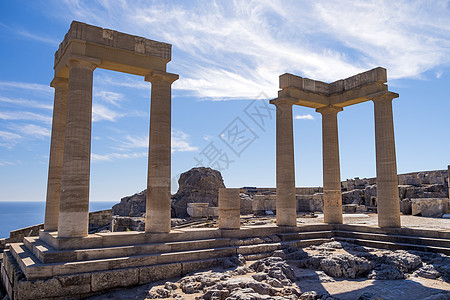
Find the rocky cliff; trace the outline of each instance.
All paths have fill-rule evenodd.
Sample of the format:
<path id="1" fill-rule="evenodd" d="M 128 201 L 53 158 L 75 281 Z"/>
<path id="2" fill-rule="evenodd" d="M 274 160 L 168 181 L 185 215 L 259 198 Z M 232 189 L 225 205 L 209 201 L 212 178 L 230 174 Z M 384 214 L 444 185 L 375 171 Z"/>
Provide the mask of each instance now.
<path id="1" fill-rule="evenodd" d="M 179 188 L 176 194 L 172 196 L 172 208 L 175 217 L 186 217 L 188 216 L 186 211 L 187 203 L 208 203 L 212 206 L 218 207 L 218 196 L 219 188 L 223 188 L 225 187 L 221 173 L 219 171 L 203 167 L 198 167 L 181 174 L 178 182 Z"/>
<path id="2" fill-rule="evenodd" d="M 223 188 L 225 187 L 221 173 L 219 171 L 203 167 L 198 167 L 181 174 L 181 175 L 178 181 L 179 187 L 177 193 L 172 196 L 172 217 L 188 217 L 186 210 L 188 203 L 208 203 L 212 206 L 218 206 L 218 194 L 219 188 Z M 145 214 L 146 198 L 146 190 L 128 197 L 121 198 L 121 202 L 113 206 L 113 215 L 132 217 L 140 217 Z"/>

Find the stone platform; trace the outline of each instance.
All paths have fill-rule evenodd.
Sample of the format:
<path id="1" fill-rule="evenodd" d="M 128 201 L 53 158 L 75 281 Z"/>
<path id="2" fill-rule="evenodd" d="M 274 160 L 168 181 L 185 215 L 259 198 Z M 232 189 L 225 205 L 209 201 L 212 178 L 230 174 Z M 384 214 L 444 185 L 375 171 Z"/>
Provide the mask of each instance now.
<path id="1" fill-rule="evenodd" d="M 450 256 L 450 230 L 424 230 L 405 228 L 382 229 L 376 226 L 311 224 L 294 227 L 278 227 L 274 225 L 249 226 L 236 230 L 222 230 L 213 228 L 173 230 L 169 233 L 153 234 L 141 232 L 98 233 L 82 238 L 57 238 L 56 233 L 40 231 L 40 237 L 25 237 L 22 243 L 13 243 L 5 253 L 1 269 L 2 279 L 11 299 L 36 299 L 73 297 L 80 298 L 99 293 L 115 288 L 126 287 L 182 276 L 190 272 L 219 265 L 227 258 L 240 254 L 244 255 L 248 260 L 257 259 L 271 255 L 273 251 L 293 247 L 304 247 L 329 241 L 331 238 L 379 248 L 395 249 L 410 249 L 444 253 Z"/>

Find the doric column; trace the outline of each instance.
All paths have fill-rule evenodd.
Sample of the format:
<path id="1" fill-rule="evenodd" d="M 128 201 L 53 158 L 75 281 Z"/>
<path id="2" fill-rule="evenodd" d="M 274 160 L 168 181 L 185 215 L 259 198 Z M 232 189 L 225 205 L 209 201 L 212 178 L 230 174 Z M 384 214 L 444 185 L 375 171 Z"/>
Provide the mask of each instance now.
<path id="1" fill-rule="evenodd" d="M 337 113 L 344 109 L 330 105 L 330 106 L 317 109 L 316 111 L 322 114 L 322 129 L 323 151 L 323 179 L 324 221 L 327 223 L 341 224 L 343 219 L 342 214 L 341 182 L 340 177 L 339 149 L 338 138 Z"/>
<path id="2" fill-rule="evenodd" d="M 159 71 L 155 71 L 146 76 L 145 80 L 151 82 L 151 100 L 149 146 L 148 169 L 147 197 L 146 204 L 146 219 L 145 232 L 170 232 L 171 222 L 171 192 L 170 188 L 171 172 L 171 84 L 178 79 L 178 75 Z"/>
<path id="3" fill-rule="evenodd" d="M 288 98 L 278 98 L 270 101 L 270 103 L 275 105 L 277 110 L 276 119 L 276 195 L 276 220 L 278 226 L 297 226 L 296 215 L 295 174 L 294 157 L 293 124 L 293 116 L 292 107 L 295 101 Z"/>
<path id="4" fill-rule="evenodd" d="M 66 119 L 67 93 L 68 91 L 68 79 L 55 77 L 51 82 L 51 86 L 55 88 L 52 125 L 51 141 L 49 161 L 46 204 L 44 228 L 45 231 L 57 231 L 58 227 L 58 221 L 60 201 L 62 171 L 64 147 L 64 142 Z"/>
<path id="5" fill-rule="evenodd" d="M 374 101 L 376 156 L 377 180 L 377 197 L 378 227 L 401 227 L 399 198 L 395 146 L 392 104 L 392 100 L 399 95 L 391 92 L 382 92 L 366 97 Z"/>
<path id="6" fill-rule="evenodd" d="M 96 66 L 94 63 L 82 60 L 71 59 L 68 63 L 69 73 L 69 78 L 67 102 L 67 110 L 62 177 L 60 206 L 58 228 L 58 237 L 83 237 L 88 235 L 89 201 L 90 162 L 91 146 L 92 93 L 93 75 L 93 71 Z"/>

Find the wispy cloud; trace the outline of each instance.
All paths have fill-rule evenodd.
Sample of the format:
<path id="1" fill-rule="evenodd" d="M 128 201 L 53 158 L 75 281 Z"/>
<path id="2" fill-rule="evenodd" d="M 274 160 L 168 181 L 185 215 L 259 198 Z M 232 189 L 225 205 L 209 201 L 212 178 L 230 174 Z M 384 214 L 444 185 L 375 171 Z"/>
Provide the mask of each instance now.
<path id="1" fill-rule="evenodd" d="M 0 160 L 0 166 L 2 166 L 15 165 L 15 163 L 13 162 L 2 160 Z"/>
<path id="2" fill-rule="evenodd" d="M 126 115 L 125 114 L 115 111 L 103 105 L 97 103 L 93 103 L 92 112 L 92 121 L 95 122 L 105 120 L 107 121 L 114 122 L 119 118 L 120 118 Z"/>
<path id="3" fill-rule="evenodd" d="M 180 93 L 213 100 L 250 99 L 262 91 L 271 97 L 276 96 L 278 76 L 286 72 L 324 81 L 332 81 L 350 76 L 376 66 L 382 66 L 388 68 L 390 79 L 419 77 L 434 67 L 450 64 L 450 9 L 447 1 L 359 1 L 355 0 L 331 1 L 292 1 L 254 0 L 256 1 L 196 2 L 139 2 L 131 1 L 90 3 L 78 1 L 67 1 L 62 4 L 81 20 L 173 44 L 173 61 L 168 68 L 181 75 L 179 80 L 172 85 Z M 119 85 L 149 88 L 145 82 L 114 82 Z"/>
<path id="4" fill-rule="evenodd" d="M 179 152 L 184 152 L 197 151 L 199 147 L 192 146 L 189 142 L 189 135 L 185 133 L 180 130 L 172 129 L 171 136 L 172 134 L 171 143 L 171 151 L 172 153 Z"/>
<path id="5" fill-rule="evenodd" d="M 27 120 L 38 121 L 46 123 L 51 124 L 52 117 L 51 116 L 43 115 L 35 113 L 24 111 L 8 111 L 6 112 L 0 112 L 0 119 L 5 120 Z"/>
<path id="6" fill-rule="evenodd" d="M 35 83 L 18 82 L 8 81 L 0 81 L 0 89 L 12 89 L 31 90 L 33 93 L 38 92 L 44 93 L 49 95 L 53 93 L 53 89 L 49 86 L 41 84 Z"/>
<path id="7" fill-rule="evenodd" d="M 48 103 L 45 103 L 33 100 L 21 99 L 15 99 L 3 97 L 0 96 L 0 102 L 6 103 L 14 105 L 24 106 L 30 108 L 51 109 L 49 110 L 54 109 L 52 105 Z"/>
<path id="8" fill-rule="evenodd" d="M 0 146 L 5 147 L 9 149 L 13 148 L 18 142 L 22 137 L 16 133 L 5 131 L 0 130 Z"/>
<path id="9" fill-rule="evenodd" d="M 33 33 L 23 29 L 13 28 L 2 23 L 0 23 L 0 26 L 7 29 L 8 30 L 12 31 L 14 34 L 14 36 L 18 36 L 23 37 L 27 39 L 33 40 L 54 46 L 58 46 L 59 42 L 55 39 L 48 37 L 45 36 L 41 33 Z"/>
<path id="10" fill-rule="evenodd" d="M 314 120 L 314 117 L 310 114 L 307 114 L 303 115 L 297 115 L 296 114 L 295 119 L 300 120 Z"/>
<path id="11" fill-rule="evenodd" d="M 123 94 L 118 93 L 109 91 L 99 91 L 94 94 L 94 97 L 101 99 L 101 101 L 111 104 L 117 107 L 120 107 L 120 104 L 119 104 L 124 98 Z"/>
<path id="12" fill-rule="evenodd" d="M 24 134 L 30 135 L 37 138 L 45 138 L 50 137 L 51 133 L 49 128 L 47 128 L 40 126 L 32 124 L 28 124 L 19 128 L 19 131 Z"/>
<path id="13" fill-rule="evenodd" d="M 114 153 L 104 154 L 102 155 L 93 153 L 91 154 L 91 158 L 93 162 L 104 161 L 112 161 L 124 159 L 133 159 L 147 156 L 147 152 L 141 152 L 137 153 Z"/>

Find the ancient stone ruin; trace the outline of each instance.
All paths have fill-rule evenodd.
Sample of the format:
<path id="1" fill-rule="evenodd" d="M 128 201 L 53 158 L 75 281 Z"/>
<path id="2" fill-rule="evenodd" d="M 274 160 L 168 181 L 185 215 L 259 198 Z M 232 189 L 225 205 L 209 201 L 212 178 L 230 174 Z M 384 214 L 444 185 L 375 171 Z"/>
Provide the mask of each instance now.
<path id="1" fill-rule="evenodd" d="M 328 274 L 339 277 L 370 276 L 374 278 L 385 276 L 384 267 L 392 258 L 389 252 L 380 256 L 350 245 L 358 254 L 329 256 L 332 249 L 345 247 L 330 242 L 350 242 L 364 246 L 400 250 L 416 250 L 441 254 L 427 258 L 442 263 L 450 252 L 450 232 L 446 230 L 401 227 L 392 112 L 392 101 L 398 94 L 388 91 L 386 70 L 380 67 L 330 84 L 289 74 L 281 75 L 279 96 L 269 102 L 276 106 L 276 149 L 277 177 L 275 205 L 276 223 L 241 226 L 240 219 L 241 202 L 240 189 L 218 188 L 218 228 L 178 228 L 171 231 L 171 85 L 179 76 L 166 71 L 166 65 L 171 59 L 171 45 L 74 21 L 55 55 L 54 78 L 51 84 L 55 89 L 52 132 L 44 229 L 39 231 L 39 237 L 25 236 L 20 243 L 11 243 L 4 252 L 1 267 L 1 278 L 10 299 L 81 298 L 123 287 L 129 287 L 182 276 L 206 268 L 244 264 L 247 259 L 257 261 L 246 269 L 235 270 L 243 273 L 256 272 L 254 280 L 249 280 L 238 290 L 235 282 L 226 282 L 218 296 L 234 299 L 298 299 L 298 292 L 288 288 L 295 278 L 286 263 L 271 255 L 292 257 L 308 267 L 315 264 Z M 144 231 L 110 232 L 89 234 L 89 194 L 93 72 L 97 67 L 142 76 L 151 84 L 150 133 Z M 377 192 L 378 226 L 343 224 L 337 125 L 337 114 L 343 107 L 370 100 L 374 102 L 377 170 Z M 294 164 L 292 105 L 312 107 L 322 114 L 323 130 L 323 207 L 325 223 L 298 225 Z M 420 262 L 417 256 L 405 255 L 387 268 L 400 277 L 419 270 Z M 182 280 L 179 285 L 190 291 L 201 285 L 201 275 L 196 285 L 193 278 Z M 174 203 L 187 203 L 186 198 L 196 196 L 184 194 L 182 188 Z M 303 247 L 322 245 L 318 252 L 303 254 Z M 446 268 L 437 270 L 442 278 L 448 275 Z M 430 267 L 422 272 L 436 275 Z M 318 299 L 313 295 L 305 295 L 304 299 Z M 193 187 L 188 177 L 183 183 Z M 266 298 L 254 295 L 266 292 Z M 167 291 L 177 286 L 169 283 Z M 217 186 L 222 179 L 217 175 Z"/>

